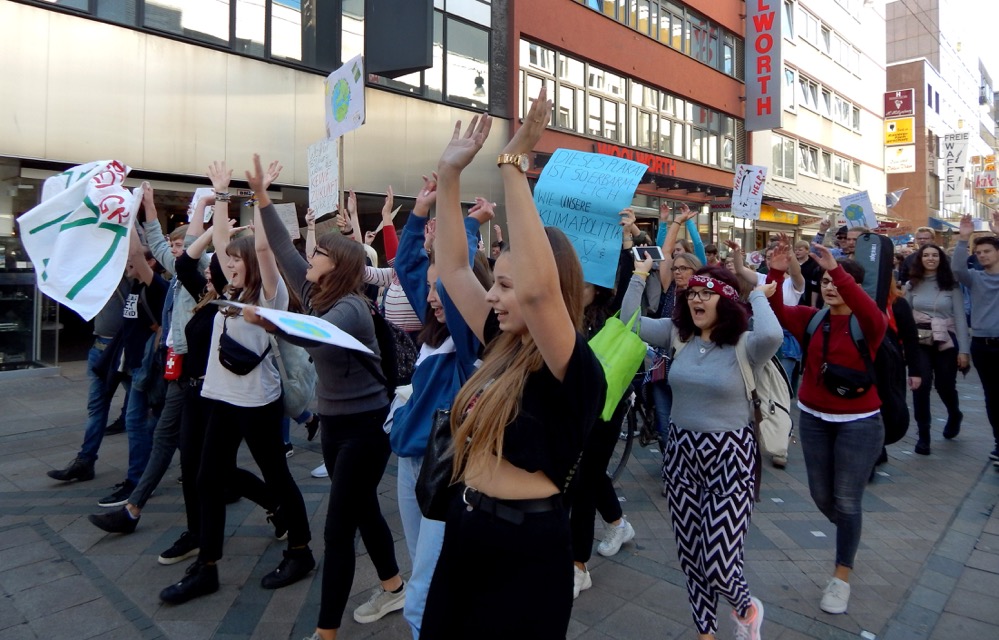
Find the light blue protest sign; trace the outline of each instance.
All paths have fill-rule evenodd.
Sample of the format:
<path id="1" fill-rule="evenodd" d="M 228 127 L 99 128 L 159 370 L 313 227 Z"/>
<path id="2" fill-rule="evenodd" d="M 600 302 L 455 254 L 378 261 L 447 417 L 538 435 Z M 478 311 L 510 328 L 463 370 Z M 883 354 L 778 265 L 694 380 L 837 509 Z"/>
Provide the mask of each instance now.
<path id="1" fill-rule="evenodd" d="M 572 243 L 581 261 L 585 282 L 613 289 L 621 248 L 622 232 L 618 212 L 631 205 L 636 188 L 648 167 L 641 163 L 608 155 L 563 149 L 557 149 L 546 164 L 535 187 L 534 199 L 542 220 L 546 226 L 554 226 L 564 231 Z"/>

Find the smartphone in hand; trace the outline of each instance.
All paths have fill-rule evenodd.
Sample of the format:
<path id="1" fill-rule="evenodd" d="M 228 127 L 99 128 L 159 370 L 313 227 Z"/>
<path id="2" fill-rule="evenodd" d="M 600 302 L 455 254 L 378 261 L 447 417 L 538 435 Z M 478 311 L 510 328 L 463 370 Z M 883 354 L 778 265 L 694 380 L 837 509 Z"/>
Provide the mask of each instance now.
<path id="1" fill-rule="evenodd" d="M 661 247 L 653 245 L 651 246 L 643 246 L 633 247 L 632 250 L 633 255 L 636 261 L 641 261 L 646 259 L 646 257 L 651 257 L 655 263 L 661 261 L 664 259 Z"/>

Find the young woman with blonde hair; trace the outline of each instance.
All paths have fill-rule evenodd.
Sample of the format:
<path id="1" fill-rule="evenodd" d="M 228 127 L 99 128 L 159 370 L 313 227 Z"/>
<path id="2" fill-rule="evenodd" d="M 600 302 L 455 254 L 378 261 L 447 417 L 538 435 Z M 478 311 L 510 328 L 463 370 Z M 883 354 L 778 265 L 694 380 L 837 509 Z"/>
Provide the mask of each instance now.
<path id="1" fill-rule="evenodd" d="M 571 245 L 560 230 L 543 228 L 521 162 L 541 137 L 553 107 L 543 90 L 498 160 L 504 184 L 510 246 L 495 262 L 495 283 L 487 293 L 475 278 L 469 265 L 460 214 L 459 177 L 486 140 L 491 122 L 488 116 L 476 116 L 462 137 L 459 123 L 439 162 L 436 251 L 439 275 L 465 321 L 488 347 L 481 367 L 462 388 L 452 405 L 451 422 L 455 452 L 454 479 L 458 482 L 446 520 L 443 547 L 430 590 L 421 633 L 422 639 L 508 637 L 564 638 L 572 607 L 573 569 L 569 520 L 562 496 L 590 429 L 604 403 L 606 385 L 600 364 L 579 331 L 582 318 L 582 269 Z"/>

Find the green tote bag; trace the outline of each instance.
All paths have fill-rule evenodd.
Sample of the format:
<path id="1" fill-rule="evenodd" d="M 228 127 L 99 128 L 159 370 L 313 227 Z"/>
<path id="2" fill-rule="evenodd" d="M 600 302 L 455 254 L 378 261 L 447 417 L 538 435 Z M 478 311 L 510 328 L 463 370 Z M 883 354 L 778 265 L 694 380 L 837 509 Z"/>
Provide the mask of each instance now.
<path id="1" fill-rule="evenodd" d="M 628 323 L 624 324 L 619 318 L 617 314 L 607 319 L 604 326 L 588 343 L 602 365 L 607 385 L 606 401 L 600 418 L 605 421 L 609 420 L 646 356 L 646 346 L 639 336 L 633 332 L 632 328 L 638 317 L 640 310 L 636 310 Z"/>

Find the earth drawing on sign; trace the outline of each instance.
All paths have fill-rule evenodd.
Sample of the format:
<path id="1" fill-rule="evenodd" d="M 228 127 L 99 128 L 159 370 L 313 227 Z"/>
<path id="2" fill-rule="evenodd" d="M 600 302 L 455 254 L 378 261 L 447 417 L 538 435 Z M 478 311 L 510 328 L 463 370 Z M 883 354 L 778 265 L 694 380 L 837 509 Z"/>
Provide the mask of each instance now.
<path id="1" fill-rule="evenodd" d="M 303 334 L 320 338 L 330 338 L 331 334 L 318 327 L 292 318 L 282 317 L 279 320 L 279 324 L 283 325 L 290 329 L 294 329 Z"/>
<path id="2" fill-rule="evenodd" d="M 347 116 L 350 100 L 350 87 L 348 83 L 345 79 L 340 79 L 334 86 L 332 93 L 332 111 L 334 119 L 338 122 L 343 122 Z"/>
<path id="3" fill-rule="evenodd" d="M 847 220 L 852 222 L 861 221 L 865 219 L 864 209 L 861 205 L 853 204 L 848 206 L 844 212 L 844 215 Z"/>

